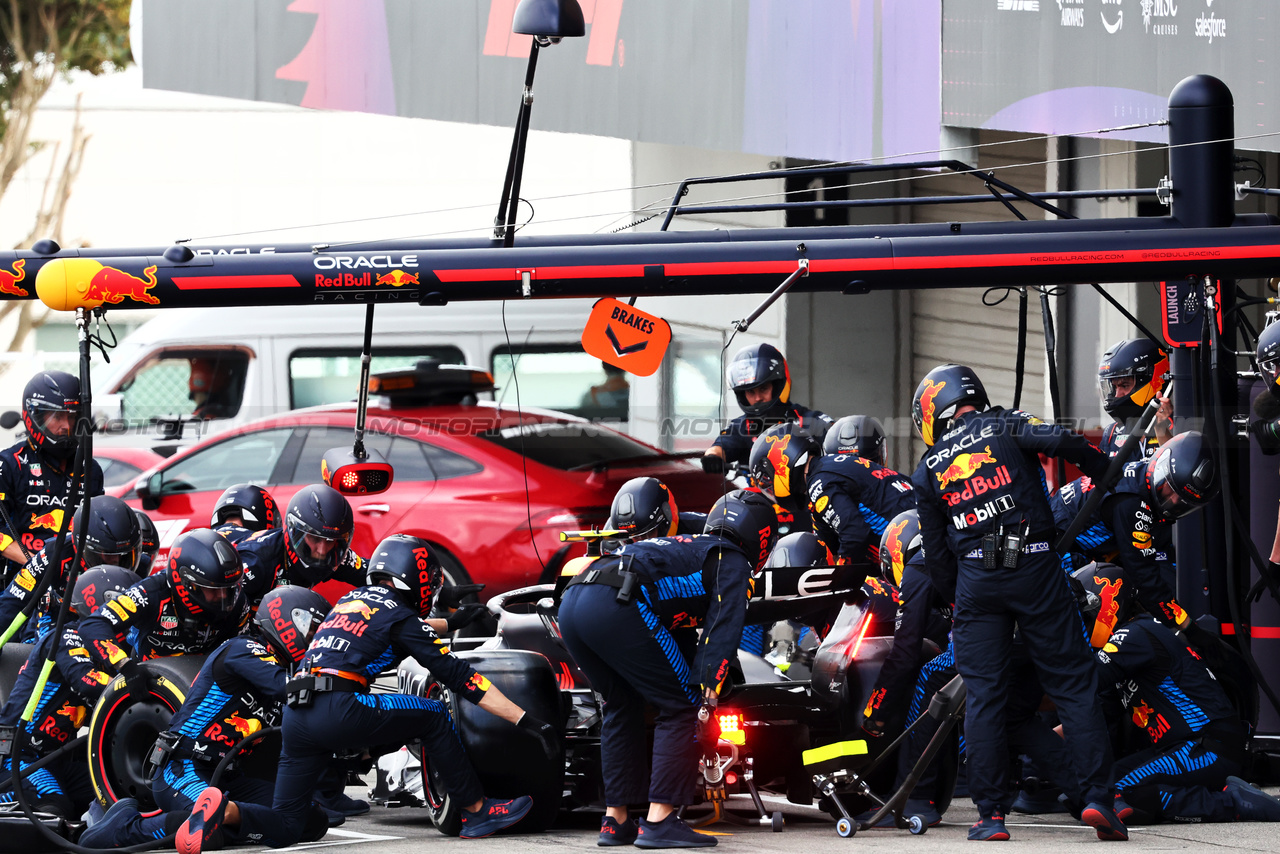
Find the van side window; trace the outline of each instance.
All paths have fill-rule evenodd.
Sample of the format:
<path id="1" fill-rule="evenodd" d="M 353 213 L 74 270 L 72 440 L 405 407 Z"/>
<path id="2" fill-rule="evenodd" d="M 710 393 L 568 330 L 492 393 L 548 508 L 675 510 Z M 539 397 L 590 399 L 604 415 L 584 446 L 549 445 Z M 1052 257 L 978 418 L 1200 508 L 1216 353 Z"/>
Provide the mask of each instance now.
<path id="1" fill-rule="evenodd" d="M 358 380 L 360 375 L 360 348 L 340 348 L 314 349 L 293 350 L 289 359 L 290 408 L 298 408 L 354 400 L 357 395 Z M 464 364 L 464 353 L 455 346 L 442 345 L 405 348 L 372 348 L 371 373 L 410 368 L 419 360 L 432 359 L 449 364 Z"/>
<path id="2" fill-rule="evenodd" d="M 626 373 L 587 354 L 576 344 L 501 347 L 494 350 L 490 358 L 496 387 L 495 398 L 512 407 L 517 402 L 513 378 L 519 381 L 520 402 L 523 406 L 547 408 L 597 421 L 624 422 L 628 420 L 630 388 Z"/>
<path id="3" fill-rule="evenodd" d="M 165 349 L 146 360 L 118 389 L 122 402 L 122 415 L 128 426 L 146 426 L 153 418 L 177 416 L 199 420 L 232 418 L 240 411 L 250 357 L 245 351 L 225 349 Z"/>
<path id="4" fill-rule="evenodd" d="M 409 438 L 370 431 L 365 433 L 364 441 L 366 448 L 378 451 L 394 468 L 394 484 L 416 481 L 432 481 L 436 477 L 424 454 L 422 443 Z M 315 427 L 299 428 L 306 431 L 300 455 L 289 483 L 304 484 L 321 482 L 320 463 L 325 452 L 334 447 L 351 448 L 353 440 L 353 430 L 336 427 Z"/>

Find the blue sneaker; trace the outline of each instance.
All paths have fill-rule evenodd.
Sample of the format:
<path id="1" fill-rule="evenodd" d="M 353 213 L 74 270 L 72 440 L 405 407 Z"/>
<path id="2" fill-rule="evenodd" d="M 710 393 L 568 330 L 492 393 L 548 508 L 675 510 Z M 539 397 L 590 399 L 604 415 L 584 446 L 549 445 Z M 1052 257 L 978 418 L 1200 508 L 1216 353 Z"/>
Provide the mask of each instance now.
<path id="1" fill-rule="evenodd" d="M 1064 813 L 1068 812 L 1066 805 L 1062 803 L 1058 793 L 1054 791 L 1043 791 L 1032 794 L 1024 791 L 1020 792 L 1010 808 L 1010 812 L 1035 815 Z"/>
<path id="2" fill-rule="evenodd" d="M 1228 776 L 1225 790 L 1232 800 L 1238 819 L 1246 821 L 1274 822 L 1280 820 L 1280 800 L 1251 785 L 1239 777 Z"/>
<path id="3" fill-rule="evenodd" d="M 463 838 L 481 838 L 489 836 L 500 830 L 518 823 L 532 808 L 532 800 L 528 795 L 512 800 L 502 800 L 485 798 L 480 809 L 474 813 L 463 810 L 462 817 L 463 826 L 459 835 Z"/>
<path id="4" fill-rule="evenodd" d="M 118 801 L 109 808 L 104 815 L 82 834 L 78 844 L 86 847 L 98 849 L 111 849 L 133 845 L 150 840 L 132 833 L 131 825 L 140 824 L 140 815 L 136 798 L 125 798 Z"/>
<path id="5" fill-rule="evenodd" d="M 713 847 L 717 845 L 717 838 L 696 831 L 688 826 L 679 815 L 673 812 L 660 822 L 650 822 L 644 818 L 639 819 L 638 835 L 634 845 L 640 848 L 686 848 Z"/>
<path id="6" fill-rule="evenodd" d="M 908 799 L 903 808 L 904 816 L 918 815 L 928 827 L 936 827 L 941 823 L 942 817 L 933 801 L 922 799 Z"/>
<path id="7" fill-rule="evenodd" d="M 1004 816 L 999 812 L 985 817 L 970 827 L 967 838 L 972 841 L 1006 841 L 1010 839 L 1010 835 L 1004 823 Z"/>
<path id="8" fill-rule="evenodd" d="M 190 816 L 176 834 L 175 847 L 180 854 L 199 854 L 207 847 L 211 850 L 222 845 L 221 825 L 224 817 L 227 800 L 224 794 L 220 789 L 211 786 L 204 789 L 197 798 Z"/>
<path id="9" fill-rule="evenodd" d="M 1082 812 L 1081 819 L 1085 824 L 1094 828 L 1099 839 L 1106 841 L 1127 841 L 1129 837 L 1127 830 L 1121 820 L 1110 806 L 1097 802 L 1090 802 Z"/>
<path id="10" fill-rule="evenodd" d="M 313 793 L 313 801 L 328 813 L 337 813 L 345 817 L 351 817 L 365 814 L 370 811 L 370 804 L 366 801 L 352 798 L 341 791 L 334 793 L 323 793 L 318 791 Z"/>
<path id="11" fill-rule="evenodd" d="M 620 823 L 611 817 L 605 815 L 603 819 L 597 843 L 598 846 L 607 847 L 630 845 L 634 843 L 638 834 L 638 822 L 634 818 Z"/>

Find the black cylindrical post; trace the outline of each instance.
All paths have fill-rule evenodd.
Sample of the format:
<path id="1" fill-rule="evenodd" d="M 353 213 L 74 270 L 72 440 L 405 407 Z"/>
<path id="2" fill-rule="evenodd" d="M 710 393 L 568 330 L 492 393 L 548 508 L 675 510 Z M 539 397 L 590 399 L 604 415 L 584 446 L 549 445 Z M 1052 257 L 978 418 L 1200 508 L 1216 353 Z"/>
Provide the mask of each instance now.
<path id="1" fill-rule="evenodd" d="M 1234 103 L 1230 90 L 1220 79 L 1207 75 L 1196 75 L 1181 80 L 1169 97 L 1169 175 L 1172 185 L 1172 214 L 1184 228 L 1230 227 L 1234 218 Z M 1215 501 L 1202 512 L 1180 520 L 1175 528 L 1178 600 L 1196 617 L 1208 613 L 1229 624 L 1221 576 L 1214 578 L 1213 568 L 1225 569 L 1224 522 L 1221 505 Z M 1224 405 L 1225 401 L 1213 400 L 1207 387 L 1197 389 L 1195 377 L 1202 354 L 1198 348 L 1174 349 L 1171 358 L 1174 408 L 1180 430 L 1197 429 L 1211 431 L 1212 407 Z M 1223 282 L 1219 290 L 1226 300 L 1234 291 L 1234 282 Z M 1220 344 L 1234 347 L 1234 336 L 1223 328 Z M 1229 382 L 1219 382 L 1220 388 L 1236 390 L 1233 376 Z M 1234 358 L 1220 359 L 1228 371 L 1233 370 Z"/>

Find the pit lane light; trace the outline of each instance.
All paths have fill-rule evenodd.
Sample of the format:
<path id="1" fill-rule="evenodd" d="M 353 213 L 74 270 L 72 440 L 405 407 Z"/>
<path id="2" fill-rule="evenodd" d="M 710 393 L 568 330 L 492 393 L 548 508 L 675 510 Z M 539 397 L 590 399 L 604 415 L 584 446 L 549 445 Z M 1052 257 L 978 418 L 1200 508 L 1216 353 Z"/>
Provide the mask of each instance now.
<path id="1" fill-rule="evenodd" d="M 474 366 L 448 364 L 429 359 L 418 361 L 413 368 L 377 373 L 369 378 L 369 392 L 386 398 L 391 407 L 470 404 L 476 401 L 479 394 L 496 390 L 492 374 Z"/>
<path id="2" fill-rule="evenodd" d="M 743 725 L 744 717 L 741 712 L 721 712 L 717 716 L 720 733 L 719 738 L 731 744 L 740 746 L 745 745 L 745 730 Z"/>
<path id="3" fill-rule="evenodd" d="M 390 488 L 394 477 L 394 469 L 377 450 L 365 449 L 364 457 L 357 457 L 350 447 L 337 447 L 328 450 L 321 459 L 321 477 L 323 482 L 345 496 L 378 494 Z"/>

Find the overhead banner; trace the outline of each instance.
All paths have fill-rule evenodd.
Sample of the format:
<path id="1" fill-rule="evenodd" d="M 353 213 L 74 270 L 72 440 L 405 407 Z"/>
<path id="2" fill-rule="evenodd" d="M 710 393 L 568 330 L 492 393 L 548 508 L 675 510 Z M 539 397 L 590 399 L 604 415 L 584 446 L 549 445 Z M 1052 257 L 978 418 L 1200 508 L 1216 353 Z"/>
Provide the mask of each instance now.
<path id="1" fill-rule="evenodd" d="M 824 160 L 914 159 L 938 146 L 941 9 L 936 0 L 579 0 L 588 29 L 584 38 L 570 38 L 540 54 L 533 128 L 716 150 Z M 258 0 L 141 0 L 144 86 L 307 107 L 506 126 L 514 120 L 532 39 L 510 32 L 517 0 Z"/>
<path id="2" fill-rule="evenodd" d="M 1231 89 L 1235 100 L 1238 149 L 1280 151 L 1280 77 L 1274 72 L 1274 46 L 1280 33 L 1280 5 L 1273 0 L 943 0 L 942 100 L 944 125 L 1038 133 L 1084 135 L 1091 131 L 1166 119 L 1168 94 L 1182 78 L 1203 72 L 1221 78 Z M 1167 142 L 1163 126 L 1106 135 L 1140 141 Z"/>

